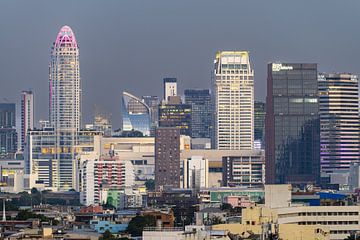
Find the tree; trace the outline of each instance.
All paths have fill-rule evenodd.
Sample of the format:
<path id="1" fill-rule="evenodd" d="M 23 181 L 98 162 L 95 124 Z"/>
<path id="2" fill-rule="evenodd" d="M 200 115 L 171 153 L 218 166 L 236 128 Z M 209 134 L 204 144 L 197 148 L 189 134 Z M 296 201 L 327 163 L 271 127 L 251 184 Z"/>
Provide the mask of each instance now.
<path id="1" fill-rule="evenodd" d="M 114 236 L 113 235 L 109 230 L 107 230 L 103 233 L 102 237 L 99 238 L 99 240 L 115 240 L 118 239 Z"/>
<path id="2" fill-rule="evenodd" d="M 41 219 L 39 220 L 42 222 L 49 222 L 49 219 L 43 215 L 41 214 L 36 214 L 32 212 L 31 212 L 28 210 L 22 210 L 20 211 L 19 211 L 16 217 L 16 220 L 27 220 L 33 218 Z"/>
<path id="3" fill-rule="evenodd" d="M 130 221 L 127 230 L 127 232 L 131 234 L 132 237 L 141 236 L 142 234 L 143 229 L 146 227 L 155 227 L 156 225 L 156 221 L 155 217 L 151 216 L 136 216 Z"/>
<path id="4" fill-rule="evenodd" d="M 152 179 L 148 179 L 147 181 L 146 179 L 145 185 L 148 191 L 154 191 L 155 189 L 155 181 Z"/>

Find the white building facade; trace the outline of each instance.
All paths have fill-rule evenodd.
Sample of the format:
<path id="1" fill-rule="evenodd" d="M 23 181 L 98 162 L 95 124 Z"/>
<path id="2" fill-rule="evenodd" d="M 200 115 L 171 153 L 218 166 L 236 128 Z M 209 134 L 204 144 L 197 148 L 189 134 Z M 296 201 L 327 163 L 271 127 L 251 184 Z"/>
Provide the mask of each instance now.
<path id="1" fill-rule="evenodd" d="M 245 51 L 222 51 L 217 53 L 214 61 L 213 84 L 213 93 L 215 112 L 215 148 L 223 150 L 248 150 L 253 148 L 254 136 L 253 132 L 254 118 L 254 72 L 251 66 L 249 56 L 249 52 Z"/>

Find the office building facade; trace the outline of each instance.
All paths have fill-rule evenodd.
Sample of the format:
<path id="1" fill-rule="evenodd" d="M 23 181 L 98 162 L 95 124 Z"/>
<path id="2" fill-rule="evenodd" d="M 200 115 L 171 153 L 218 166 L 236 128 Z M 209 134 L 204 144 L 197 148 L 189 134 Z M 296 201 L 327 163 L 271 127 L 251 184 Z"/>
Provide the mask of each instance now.
<path id="1" fill-rule="evenodd" d="M 177 96 L 177 79 L 175 78 L 164 78 L 163 81 L 163 95 L 165 103 L 167 101 L 169 97 Z"/>
<path id="2" fill-rule="evenodd" d="M 28 129 L 29 130 L 34 128 L 34 96 L 32 91 L 22 91 L 21 96 L 21 150 L 24 151 L 28 133 Z"/>
<path id="3" fill-rule="evenodd" d="M 255 141 L 258 141 L 262 146 L 264 142 L 265 130 L 265 113 L 266 115 L 265 103 L 260 101 L 255 101 L 254 104 L 254 137 Z"/>
<path id="4" fill-rule="evenodd" d="M 266 184 L 281 183 L 292 183 L 296 184 L 313 183 L 319 181 L 320 145 L 320 136 L 318 94 L 317 64 L 303 63 L 296 64 L 288 63 L 269 63 L 268 68 L 267 90 L 266 107 L 266 137 L 265 141 L 266 149 Z"/>
<path id="5" fill-rule="evenodd" d="M 319 96 L 320 118 L 320 124 L 321 128 L 320 132 L 321 148 L 321 171 L 327 173 L 333 173 L 339 171 L 344 171 L 348 172 L 351 164 L 360 162 L 360 128 L 359 105 L 359 92 L 358 77 L 355 75 L 343 73 L 345 74 L 319 74 Z"/>
<path id="6" fill-rule="evenodd" d="M 122 118 L 123 126 L 122 131 L 137 131 L 141 132 L 145 136 L 150 136 L 151 122 L 151 112 L 150 108 L 146 105 L 144 101 L 131 94 L 127 92 L 123 92 L 122 103 Z"/>
<path id="7" fill-rule="evenodd" d="M 240 187 L 261 188 L 264 186 L 265 180 L 265 158 L 264 151 L 260 150 L 254 150 L 248 151 L 246 155 L 232 156 L 222 156 L 223 166 L 223 186 L 228 187 Z"/>
<path id="8" fill-rule="evenodd" d="M 142 96 L 142 98 L 146 105 L 150 108 L 151 124 L 151 131 L 150 135 L 153 136 L 155 135 L 155 129 L 158 125 L 158 116 L 159 100 L 158 96 Z"/>
<path id="9" fill-rule="evenodd" d="M 180 187 L 180 129 L 172 127 L 172 128 L 160 127 L 156 129 L 155 140 L 155 185 L 157 190 L 163 189 L 167 187 L 172 187 L 176 188 Z"/>
<path id="10" fill-rule="evenodd" d="M 214 124 L 215 128 L 214 140 L 216 149 L 240 150 L 252 149 L 254 140 L 253 120 L 254 104 L 254 72 L 251 65 L 248 52 L 244 51 L 223 51 L 217 53 L 214 61 L 213 82 L 213 95 L 215 111 L 215 120 Z"/>
<path id="11" fill-rule="evenodd" d="M 211 138 L 212 128 L 213 111 L 212 107 L 210 91 L 207 89 L 188 89 L 184 91 L 185 97 L 185 104 L 189 104 L 192 108 L 191 125 L 191 138 Z"/>
<path id="12" fill-rule="evenodd" d="M 7 158 L 12 156 L 16 153 L 17 149 L 17 143 L 16 120 L 16 110 L 15 103 L 0 103 L 0 158 Z"/>
<path id="13" fill-rule="evenodd" d="M 161 104 L 159 107 L 159 127 L 175 127 L 179 129 L 180 129 L 180 134 L 183 135 L 191 136 L 192 130 L 192 109 L 191 105 L 187 104 L 182 104 L 181 102 L 171 103 L 171 101 L 165 104 Z"/>

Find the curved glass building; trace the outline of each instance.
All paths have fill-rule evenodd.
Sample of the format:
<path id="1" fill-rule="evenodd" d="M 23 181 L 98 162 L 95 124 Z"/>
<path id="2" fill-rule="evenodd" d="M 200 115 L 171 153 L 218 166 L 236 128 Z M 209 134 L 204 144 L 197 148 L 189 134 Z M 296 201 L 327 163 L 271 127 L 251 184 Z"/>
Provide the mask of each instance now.
<path id="1" fill-rule="evenodd" d="M 150 136 L 151 120 L 150 108 L 139 98 L 127 92 L 123 92 L 122 103 L 122 118 L 123 126 L 122 131 L 138 131 L 142 132 L 144 136 Z"/>

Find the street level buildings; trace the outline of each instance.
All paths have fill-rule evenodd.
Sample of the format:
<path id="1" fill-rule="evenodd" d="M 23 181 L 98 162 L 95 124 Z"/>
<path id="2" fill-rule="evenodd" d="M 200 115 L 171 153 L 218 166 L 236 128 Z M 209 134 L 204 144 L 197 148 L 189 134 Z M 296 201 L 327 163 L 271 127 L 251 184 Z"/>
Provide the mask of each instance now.
<path id="1" fill-rule="evenodd" d="M 319 181 L 320 145 L 320 135 L 318 94 L 317 65 L 308 63 L 269 63 L 268 68 L 267 90 L 266 107 L 266 138 L 265 142 L 266 148 L 266 180 L 267 184 L 276 183 L 292 183 L 296 184 L 313 183 Z"/>
<path id="2" fill-rule="evenodd" d="M 253 148 L 254 136 L 253 126 L 254 126 L 253 118 L 254 106 L 254 72 L 250 63 L 249 52 L 245 51 L 222 51 L 217 53 L 214 61 L 213 82 L 213 87 L 215 114 L 215 149 L 242 150 L 248 150 Z"/>

